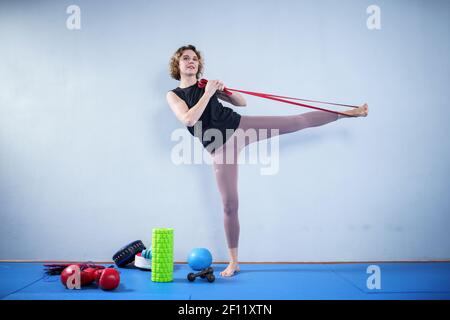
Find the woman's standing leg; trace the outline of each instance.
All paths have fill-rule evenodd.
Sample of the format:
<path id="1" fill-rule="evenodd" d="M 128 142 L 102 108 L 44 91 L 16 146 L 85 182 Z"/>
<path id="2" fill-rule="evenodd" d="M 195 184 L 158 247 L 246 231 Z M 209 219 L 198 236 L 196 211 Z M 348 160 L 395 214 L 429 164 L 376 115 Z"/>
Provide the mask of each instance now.
<path id="1" fill-rule="evenodd" d="M 238 247 L 240 228 L 238 217 L 239 200 L 238 197 L 238 168 L 236 146 L 226 144 L 213 154 L 213 167 L 217 184 L 222 200 L 224 215 L 224 225 L 230 258 L 230 262 L 227 268 L 221 272 L 221 276 L 231 276 L 237 271 L 239 271 L 238 260 Z M 231 150 L 232 152 L 233 161 L 225 161 L 225 157 Z"/>
<path id="2" fill-rule="evenodd" d="M 240 229 L 238 214 L 239 203 L 238 192 L 238 157 L 240 152 L 247 144 L 266 138 L 270 137 L 271 131 L 268 136 L 259 129 L 278 129 L 280 134 L 284 134 L 297 131 L 307 127 L 316 126 L 337 120 L 337 115 L 323 112 L 311 112 L 306 114 L 291 116 L 242 116 L 238 129 L 235 133 L 227 142 L 212 155 L 213 161 L 213 166 L 217 184 L 222 200 L 224 215 L 224 224 L 230 258 L 230 262 L 228 266 L 221 274 L 223 276 L 231 276 L 237 271 L 239 271 L 238 260 L 238 245 Z M 256 129 L 256 135 L 251 135 L 247 136 L 246 131 L 249 129 Z M 250 137 L 250 139 L 245 139 L 245 137 Z"/>

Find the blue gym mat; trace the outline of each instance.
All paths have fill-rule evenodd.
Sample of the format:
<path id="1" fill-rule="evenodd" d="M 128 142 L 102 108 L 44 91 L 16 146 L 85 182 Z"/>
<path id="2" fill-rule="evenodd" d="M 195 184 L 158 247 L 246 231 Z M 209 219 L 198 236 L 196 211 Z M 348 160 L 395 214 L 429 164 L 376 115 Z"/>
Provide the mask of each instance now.
<path id="1" fill-rule="evenodd" d="M 174 281 L 169 283 L 156 283 L 151 281 L 151 273 L 132 268 L 120 269 L 121 282 L 118 288 L 112 291 L 103 291 L 94 285 L 84 287 L 80 290 L 68 290 L 61 284 L 59 276 L 44 276 L 44 265 L 39 263 L 0 263 L 0 298 L 6 300 L 111 300 L 274 300 L 335 300 L 339 299 L 364 300 L 405 300 L 450 299 L 450 263 L 389 263 L 375 264 L 381 269 L 381 289 L 371 289 L 367 288 L 367 279 L 372 275 L 367 273 L 367 264 L 242 264 L 240 272 L 233 278 L 223 278 L 218 274 L 227 265 L 214 265 L 216 281 L 211 283 L 199 278 L 190 283 L 186 278 L 187 274 L 192 271 L 187 264 L 177 264 L 174 268 Z"/>

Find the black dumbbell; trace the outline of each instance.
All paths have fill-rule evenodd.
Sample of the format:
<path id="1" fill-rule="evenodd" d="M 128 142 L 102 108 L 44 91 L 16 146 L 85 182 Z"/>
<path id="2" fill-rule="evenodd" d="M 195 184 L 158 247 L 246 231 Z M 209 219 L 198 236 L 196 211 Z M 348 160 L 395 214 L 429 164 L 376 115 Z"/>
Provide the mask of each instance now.
<path id="1" fill-rule="evenodd" d="M 195 281 L 196 277 L 206 278 L 208 281 L 209 282 L 211 283 L 215 281 L 215 277 L 213 273 L 214 271 L 212 267 L 207 267 L 209 268 L 204 269 L 197 273 L 189 273 L 187 277 L 188 280 L 192 282 L 193 281 Z"/>

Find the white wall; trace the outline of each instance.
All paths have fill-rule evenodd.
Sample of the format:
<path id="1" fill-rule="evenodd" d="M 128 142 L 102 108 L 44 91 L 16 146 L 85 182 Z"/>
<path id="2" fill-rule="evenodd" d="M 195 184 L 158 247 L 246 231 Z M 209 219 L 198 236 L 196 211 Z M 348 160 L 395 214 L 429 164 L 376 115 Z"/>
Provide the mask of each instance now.
<path id="1" fill-rule="evenodd" d="M 274 176 L 261 176 L 260 166 L 242 165 L 239 174 L 241 232 L 240 257 L 242 261 L 338 261 L 450 259 L 449 214 L 449 83 L 450 73 L 449 1 L 375 1 L 381 9 L 381 30 L 369 30 L 366 25 L 368 1 L 199 1 L 77 1 L 1 1 L 0 11 L 0 259 L 77 260 L 107 261 L 125 243 L 141 238 L 149 247 L 152 227 L 174 227 L 175 231 L 175 260 L 182 261 L 193 246 L 209 247 L 217 262 L 227 259 L 220 198 L 209 164 L 177 166 L 171 162 L 171 132 L 181 127 L 165 102 L 165 92 L 179 85 L 167 75 L 169 56 L 181 45 L 193 43 L 205 54 L 206 78 L 221 79 L 230 87 L 348 103 L 370 103 L 370 117 L 341 120 L 280 138 L 280 171 Z M 247 109 L 236 108 L 242 115 L 288 115 L 310 110 L 249 97 Z M 73 3 L 81 7 L 81 30 L 66 29 L 67 7 Z"/>

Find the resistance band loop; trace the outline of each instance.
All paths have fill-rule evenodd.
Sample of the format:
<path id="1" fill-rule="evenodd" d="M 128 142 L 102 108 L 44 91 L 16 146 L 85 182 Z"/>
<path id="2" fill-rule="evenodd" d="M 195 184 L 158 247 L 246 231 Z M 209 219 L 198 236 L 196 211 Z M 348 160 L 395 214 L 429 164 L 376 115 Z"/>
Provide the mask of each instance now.
<path id="1" fill-rule="evenodd" d="M 254 92 L 228 88 L 224 88 L 224 92 L 228 95 L 232 95 L 232 91 L 263 98 L 277 101 L 290 104 L 314 109 L 328 112 L 343 115 L 349 117 L 354 117 L 349 115 L 339 112 L 327 109 L 317 107 L 301 103 L 294 102 L 288 100 L 293 100 L 310 102 L 340 106 L 358 108 L 357 106 L 327 102 L 322 101 L 302 99 L 276 95 L 271 94 Z M 208 81 L 205 79 L 201 79 L 198 84 L 198 88 L 205 88 Z"/>

